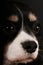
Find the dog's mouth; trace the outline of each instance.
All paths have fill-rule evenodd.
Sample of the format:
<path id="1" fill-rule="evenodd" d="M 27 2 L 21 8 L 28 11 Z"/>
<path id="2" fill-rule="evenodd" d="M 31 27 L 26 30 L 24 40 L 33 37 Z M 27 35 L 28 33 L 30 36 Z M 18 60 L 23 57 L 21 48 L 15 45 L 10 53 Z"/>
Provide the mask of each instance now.
<path id="1" fill-rule="evenodd" d="M 13 62 L 20 63 L 26 63 L 34 61 L 34 59 L 30 57 L 29 58 L 18 60 L 17 60 Z"/>
<path id="2" fill-rule="evenodd" d="M 34 59 L 30 57 L 29 58 L 23 59 L 19 60 L 21 59 L 13 61 L 8 61 L 10 60 L 6 59 L 4 64 L 11 65 L 21 65 L 21 64 L 23 65 L 27 65 L 27 63 L 30 63 L 34 61 L 36 59 Z"/>

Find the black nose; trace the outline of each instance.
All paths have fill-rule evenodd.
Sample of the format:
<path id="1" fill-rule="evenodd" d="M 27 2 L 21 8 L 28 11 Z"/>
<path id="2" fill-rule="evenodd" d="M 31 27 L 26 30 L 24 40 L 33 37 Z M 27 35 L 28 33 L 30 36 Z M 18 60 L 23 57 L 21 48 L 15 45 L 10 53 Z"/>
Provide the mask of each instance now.
<path id="1" fill-rule="evenodd" d="M 22 43 L 23 48 L 29 53 L 33 53 L 36 49 L 37 48 L 37 44 L 33 41 L 26 41 Z"/>

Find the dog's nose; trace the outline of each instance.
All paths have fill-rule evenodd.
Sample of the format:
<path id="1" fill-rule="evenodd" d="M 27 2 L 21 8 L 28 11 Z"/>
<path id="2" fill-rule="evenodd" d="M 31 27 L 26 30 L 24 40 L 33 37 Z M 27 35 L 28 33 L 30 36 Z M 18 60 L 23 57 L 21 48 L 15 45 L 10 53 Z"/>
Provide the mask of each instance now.
<path id="1" fill-rule="evenodd" d="M 33 53 L 36 49 L 37 48 L 37 44 L 33 41 L 24 41 L 26 42 L 22 42 L 22 45 L 25 50 L 29 53 Z"/>

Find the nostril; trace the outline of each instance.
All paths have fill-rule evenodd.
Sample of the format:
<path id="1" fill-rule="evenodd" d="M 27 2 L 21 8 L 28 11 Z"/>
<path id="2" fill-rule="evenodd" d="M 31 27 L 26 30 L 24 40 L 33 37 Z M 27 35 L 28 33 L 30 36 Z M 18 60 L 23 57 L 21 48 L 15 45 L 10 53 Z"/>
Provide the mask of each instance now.
<path id="1" fill-rule="evenodd" d="M 24 41 L 26 42 L 22 42 L 22 45 L 25 50 L 30 53 L 34 52 L 36 50 L 37 46 L 37 44 L 33 41 Z"/>

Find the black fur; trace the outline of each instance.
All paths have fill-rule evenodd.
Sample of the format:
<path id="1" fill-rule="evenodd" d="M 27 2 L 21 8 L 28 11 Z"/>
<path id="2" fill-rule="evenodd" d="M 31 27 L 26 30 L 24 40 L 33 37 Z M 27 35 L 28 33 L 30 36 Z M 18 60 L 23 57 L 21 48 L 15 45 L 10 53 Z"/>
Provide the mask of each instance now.
<path id="1" fill-rule="evenodd" d="M 29 7 L 23 3 L 12 1 L 6 1 L 5 7 L 4 5 L 1 10 L 4 10 L 2 11 L 4 12 L 1 11 L 2 15 L 1 13 L 2 17 L 1 15 L 0 28 L 0 65 L 4 65 L 3 64 L 4 57 L 3 57 L 5 50 L 4 52 L 5 47 L 8 43 L 9 42 L 13 40 L 17 35 L 19 32 L 21 28 L 22 20 L 22 18 L 19 12 L 17 11 L 16 7 L 17 5 L 18 9 L 19 7 L 22 12 L 24 17 L 24 26 L 25 28 L 23 29 L 27 29 L 27 32 L 31 33 L 30 32 L 31 29 L 32 30 L 37 38 L 38 39 L 40 48 L 38 57 L 37 58 L 34 62 L 28 63 L 26 64 L 20 63 L 17 65 L 43 65 L 43 44 L 42 46 L 43 42 L 43 38 L 41 34 L 41 30 L 40 30 L 37 34 L 36 32 L 37 30 L 34 32 L 34 28 L 37 27 L 37 24 L 40 28 L 41 29 L 41 27 L 40 23 L 38 19 L 37 20 L 35 23 L 28 22 L 28 23 L 25 21 L 29 21 L 27 17 L 28 12 L 30 12 L 30 11 L 34 13 L 36 16 L 36 13 Z M 9 21 L 7 18 L 12 14 L 18 14 L 19 15 L 19 19 L 18 23 L 13 23 L 15 22 Z M 7 30 L 6 27 L 8 26 L 9 27 L 13 26 L 13 32 L 11 29 Z M 29 27 L 30 30 L 28 30 L 28 27 Z M 15 32 L 15 36 L 14 34 Z M 3 9 L 3 8 L 4 8 L 5 9 Z M 42 23 L 41 22 L 41 24 L 42 24 Z M 25 27 L 25 26 L 26 26 L 27 27 Z M 10 34 L 9 35 L 9 33 L 10 33 Z M 13 63 L 13 65 L 14 65 L 14 64 Z"/>

